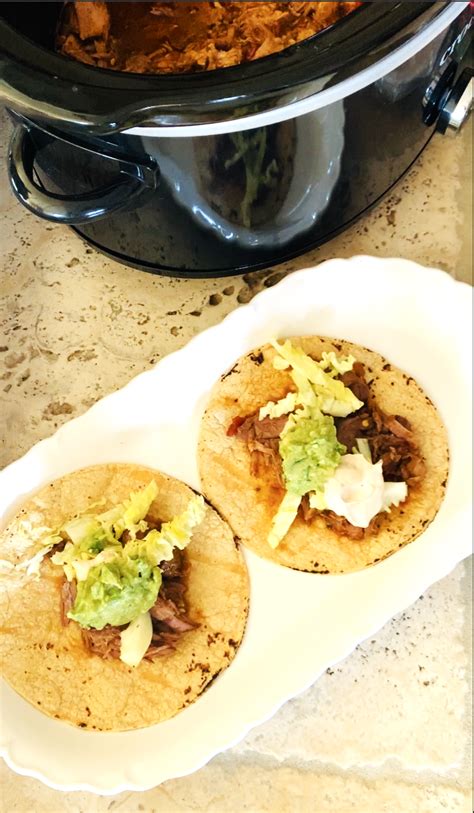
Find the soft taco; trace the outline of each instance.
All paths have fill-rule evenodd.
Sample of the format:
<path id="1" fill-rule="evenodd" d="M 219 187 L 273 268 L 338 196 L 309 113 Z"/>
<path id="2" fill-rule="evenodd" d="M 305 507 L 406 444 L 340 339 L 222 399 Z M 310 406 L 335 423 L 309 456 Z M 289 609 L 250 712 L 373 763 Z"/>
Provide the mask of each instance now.
<path id="1" fill-rule="evenodd" d="M 268 344 L 243 357 L 215 385 L 203 417 L 199 445 L 199 465 L 203 492 L 227 521 L 244 544 L 259 555 L 287 567 L 311 572 L 337 574 L 360 570 L 384 559 L 419 536 L 434 518 L 442 502 L 447 480 L 449 456 L 446 431 L 436 408 L 414 379 L 373 351 L 349 342 L 316 337 L 306 337 Z"/>
<path id="2" fill-rule="evenodd" d="M 0 623 L 2 628 L 0 658 L 3 676 L 18 693 L 44 713 L 85 729 L 118 731 L 148 726 L 169 718 L 194 701 L 233 658 L 243 636 L 248 606 L 248 572 L 229 527 L 207 503 L 183 483 L 150 469 L 133 465 L 109 464 L 78 470 L 48 485 L 25 503 L 0 536 Z"/>

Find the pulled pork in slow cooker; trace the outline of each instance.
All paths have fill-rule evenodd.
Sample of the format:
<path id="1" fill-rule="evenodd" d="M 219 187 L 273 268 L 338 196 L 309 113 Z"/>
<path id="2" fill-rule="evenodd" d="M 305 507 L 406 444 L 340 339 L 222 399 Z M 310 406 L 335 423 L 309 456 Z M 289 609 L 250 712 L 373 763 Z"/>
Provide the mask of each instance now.
<path id="1" fill-rule="evenodd" d="M 339 20 L 361 4 L 357 2 L 162 2 L 155 3 L 125 2 L 87 2 L 81 1 L 65 3 L 58 27 L 57 48 L 60 52 L 77 60 L 97 67 L 129 72 L 153 74 L 195 72 L 233 66 L 275 53 L 310 37 Z"/>

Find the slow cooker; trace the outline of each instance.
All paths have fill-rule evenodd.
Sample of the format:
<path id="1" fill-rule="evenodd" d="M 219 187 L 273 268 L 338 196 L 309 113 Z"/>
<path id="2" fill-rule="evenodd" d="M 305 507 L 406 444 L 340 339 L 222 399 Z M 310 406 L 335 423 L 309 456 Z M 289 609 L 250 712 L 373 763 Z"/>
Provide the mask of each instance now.
<path id="1" fill-rule="evenodd" d="M 0 9 L 0 95 L 15 122 L 9 153 L 9 177 L 14 194 L 31 211 L 44 219 L 70 225 L 92 246 L 123 263 L 156 273 L 180 276 L 224 276 L 266 267 L 302 254 L 344 229 L 390 190 L 415 161 L 436 131 L 461 125 L 472 100 L 472 72 L 465 64 L 472 20 L 469 2 L 367 2 L 331 27 L 279 53 L 238 66 L 196 74 L 152 76 L 120 73 L 84 65 L 54 52 L 54 39 L 61 3 L 2 2 Z M 225 140 L 233 136 L 277 141 L 284 130 L 287 146 L 276 156 L 282 168 L 270 191 L 270 204 L 256 223 L 241 216 L 224 173 L 212 182 L 208 170 Z"/>

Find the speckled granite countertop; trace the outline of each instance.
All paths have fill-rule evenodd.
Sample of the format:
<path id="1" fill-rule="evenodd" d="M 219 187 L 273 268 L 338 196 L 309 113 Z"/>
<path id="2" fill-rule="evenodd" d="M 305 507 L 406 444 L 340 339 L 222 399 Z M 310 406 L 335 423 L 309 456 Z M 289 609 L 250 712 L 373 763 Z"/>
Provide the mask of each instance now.
<path id="1" fill-rule="evenodd" d="M 0 231 L 1 235 L 0 304 L 0 467 L 8 464 L 71 417 L 79 415 L 103 395 L 118 388 L 196 334 L 292 270 L 331 258 L 364 253 L 382 256 L 399 256 L 442 268 L 458 279 L 470 281 L 472 262 L 471 223 L 471 131 L 467 128 L 455 139 L 435 137 L 416 166 L 381 205 L 345 233 L 299 260 L 251 276 L 211 280 L 167 280 L 123 267 L 86 247 L 70 229 L 43 223 L 20 207 L 9 192 L 4 167 L 9 128 L 5 117 L 0 117 Z M 471 811 L 470 724 L 471 629 L 470 568 L 464 563 L 336 667 L 327 672 L 309 691 L 285 705 L 272 720 L 251 732 L 241 744 L 217 758 L 195 775 L 169 782 L 148 793 L 102 798 L 86 793 L 58 793 L 1 765 L 0 810 L 22 813 L 114 811 L 172 813 L 180 811 L 299 813 L 431 813 Z"/>

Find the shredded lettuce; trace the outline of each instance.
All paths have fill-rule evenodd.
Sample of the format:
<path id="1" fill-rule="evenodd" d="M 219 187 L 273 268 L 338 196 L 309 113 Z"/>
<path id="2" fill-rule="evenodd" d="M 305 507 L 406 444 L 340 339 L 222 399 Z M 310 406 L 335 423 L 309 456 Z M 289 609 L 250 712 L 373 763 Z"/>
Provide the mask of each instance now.
<path id="1" fill-rule="evenodd" d="M 24 574 L 30 578 L 39 579 L 41 564 L 44 558 L 58 542 L 62 541 L 61 537 L 51 527 L 35 523 L 43 518 L 39 512 L 37 515 L 30 515 L 28 519 L 20 519 L 15 525 L 15 549 L 20 556 L 26 554 L 26 558 L 19 559 L 20 561 L 12 562 L 5 560 L 0 560 L 0 575 L 17 573 Z"/>
<path id="2" fill-rule="evenodd" d="M 289 373 L 297 389 L 299 403 L 304 407 L 319 411 L 321 406 L 321 400 L 318 396 L 314 388 L 308 378 L 299 369 L 291 369 Z"/>
<path id="3" fill-rule="evenodd" d="M 63 525 L 62 529 L 74 545 L 93 548 L 98 552 L 103 549 L 111 535 L 100 523 L 97 517 L 89 514 L 86 514 L 81 516 L 75 517 Z"/>
<path id="4" fill-rule="evenodd" d="M 84 522 L 83 529 L 89 528 L 89 535 L 76 535 L 77 542 L 67 542 L 63 550 L 55 553 L 51 558 L 52 563 L 63 567 L 66 577 L 70 582 L 74 579 L 83 580 L 94 563 L 99 563 L 109 559 L 112 552 L 116 555 L 120 555 L 122 547 L 119 541 L 110 533 L 105 532 L 102 526 L 93 517 L 87 517 L 87 526 Z M 68 523 L 63 527 L 64 533 L 70 527 L 72 523 Z"/>
<path id="5" fill-rule="evenodd" d="M 65 575 L 69 581 L 76 578 L 80 581 L 84 580 L 92 566 L 90 561 L 95 560 L 99 563 L 110 560 L 110 549 L 115 548 L 115 556 L 119 555 L 122 549 L 119 539 L 126 529 L 133 538 L 138 531 L 145 532 L 149 525 L 143 520 L 158 492 L 157 483 L 153 480 L 144 488 L 131 493 L 129 499 L 100 514 L 84 514 L 67 521 L 61 529 L 70 539 L 62 551 L 53 555 L 52 563 L 64 567 Z M 107 549 L 106 557 L 99 555 Z"/>
<path id="6" fill-rule="evenodd" d="M 92 559 L 86 559 L 72 558 L 70 565 L 65 564 L 64 567 L 67 578 L 70 580 L 75 577 L 78 581 L 82 581 L 86 580 L 91 570 L 101 564 L 105 563 L 109 563 L 120 558 L 122 550 L 117 546 L 109 546 Z M 67 574 L 70 573 L 71 579 Z"/>

